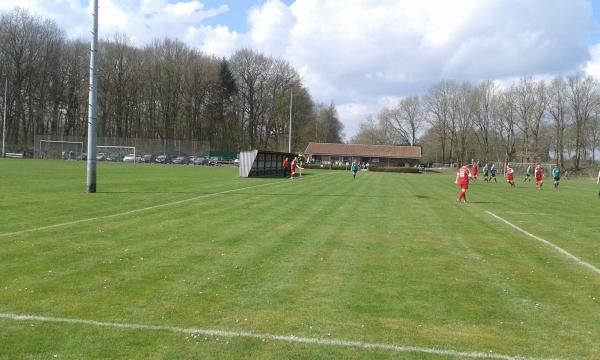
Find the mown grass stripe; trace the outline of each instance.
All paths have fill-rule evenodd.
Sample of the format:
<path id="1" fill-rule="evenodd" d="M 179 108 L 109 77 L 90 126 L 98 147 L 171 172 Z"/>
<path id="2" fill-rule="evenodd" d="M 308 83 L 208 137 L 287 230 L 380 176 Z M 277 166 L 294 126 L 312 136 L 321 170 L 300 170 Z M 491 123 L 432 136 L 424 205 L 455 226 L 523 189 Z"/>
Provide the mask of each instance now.
<path id="1" fill-rule="evenodd" d="M 87 222 L 124 216 L 156 209 L 177 205 L 194 201 L 200 199 L 218 195 L 226 194 L 228 193 L 271 185 L 282 184 L 282 182 L 272 182 L 229 190 L 214 193 L 204 194 L 199 196 L 161 204 L 145 207 L 112 214 L 89 218 L 81 219 L 69 222 L 44 226 L 40 227 L 22 230 L 14 232 L 5 233 L 1 233 L 0 237 L 6 237 L 41 231 L 63 227 Z"/>
<path id="2" fill-rule="evenodd" d="M 463 358 L 510 360 L 544 360 L 539 358 L 506 355 L 490 353 L 461 351 L 446 349 L 421 347 L 379 343 L 369 343 L 339 339 L 329 339 L 302 337 L 291 335 L 278 335 L 261 333 L 243 332 L 224 330 L 176 327 L 144 324 L 106 322 L 84 319 L 63 318 L 34 315 L 23 315 L 7 313 L 0 313 L 0 318 L 17 321 L 31 321 L 72 324 L 133 330 L 164 331 L 187 334 L 195 334 L 213 337 L 246 338 L 252 338 L 264 340 L 283 341 L 294 343 L 311 344 L 324 346 L 347 347 L 369 350 L 384 350 L 402 353 L 416 353 Z"/>
<path id="3" fill-rule="evenodd" d="M 563 255 L 571 259 L 577 263 L 590 269 L 596 273 L 600 275 L 600 269 L 589 263 L 580 259 L 562 248 L 556 245 L 551 242 L 544 239 L 528 232 L 520 227 L 515 225 L 501 217 L 487 210 L 486 213 L 499 220 L 503 222 L 516 230 L 534 239 L 551 247 Z"/>

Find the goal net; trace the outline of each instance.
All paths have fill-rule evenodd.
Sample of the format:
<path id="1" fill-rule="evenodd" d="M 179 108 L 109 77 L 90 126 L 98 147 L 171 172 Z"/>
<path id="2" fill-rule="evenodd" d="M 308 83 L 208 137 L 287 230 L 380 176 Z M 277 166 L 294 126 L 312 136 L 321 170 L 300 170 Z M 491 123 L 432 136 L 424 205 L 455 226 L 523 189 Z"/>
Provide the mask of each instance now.
<path id="1" fill-rule="evenodd" d="M 533 163 L 523 163 L 509 162 L 514 171 L 515 176 L 525 177 L 528 167 L 530 167 L 530 174 L 533 179 L 534 174 L 537 163 L 531 162 Z M 555 164 L 543 163 L 541 164 L 544 176 L 547 177 L 551 175 L 551 172 Z M 502 174 L 506 171 L 502 170 Z"/>
<path id="2" fill-rule="evenodd" d="M 85 160 L 84 148 L 84 143 L 76 141 L 43 140 L 40 140 L 39 147 L 40 145 L 40 158 L 45 159 L 77 160 Z"/>
<path id="3" fill-rule="evenodd" d="M 131 162 L 139 162 L 136 151 L 136 147 L 132 146 L 120 146 L 98 145 L 96 148 L 96 161 Z"/>

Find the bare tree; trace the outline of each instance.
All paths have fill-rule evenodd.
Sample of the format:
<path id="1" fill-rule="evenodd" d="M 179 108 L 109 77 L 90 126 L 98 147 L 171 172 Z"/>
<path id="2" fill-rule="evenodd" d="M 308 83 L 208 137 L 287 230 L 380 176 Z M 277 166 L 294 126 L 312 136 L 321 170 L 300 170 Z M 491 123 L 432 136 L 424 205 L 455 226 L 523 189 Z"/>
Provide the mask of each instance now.
<path id="1" fill-rule="evenodd" d="M 531 161 L 533 156 L 534 159 L 536 154 L 531 154 L 531 141 L 532 127 L 536 104 L 535 93 L 535 84 L 533 79 L 524 77 L 526 78 L 521 78 L 512 91 L 517 118 L 516 126 L 521 131 L 523 136 L 522 161 Z"/>
<path id="2" fill-rule="evenodd" d="M 498 111 L 498 122 L 496 123 L 497 131 L 503 145 L 503 150 L 504 160 L 508 162 L 513 160 L 516 152 L 516 138 L 515 133 L 517 121 L 517 107 L 515 98 L 517 97 L 515 88 L 512 88 L 500 95 Z"/>
<path id="3" fill-rule="evenodd" d="M 493 82 L 488 80 L 477 87 L 474 92 L 474 125 L 476 137 L 484 159 L 490 159 L 491 144 L 493 133 L 493 126 L 496 121 L 497 111 L 498 105 L 499 89 Z"/>
<path id="4" fill-rule="evenodd" d="M 567 84 L 563 78 L 557 77 L 552 81 L 548 90 L 549 96 L 548 106 L 547 110 L 553 120 L 554 130 L 554 142 L 555 158 L 562 169 L 565 165 L 564 160 L 565 142 L 564 144 L 565 130 L 569 116 L 569 111 L 566 94 L 567 90 Z"/>
<path id="5" fill-rule="evenodd" d="M 451 99 L 450 106 L 453 121 L 455 125 L 454 129 L 457 148 L 457 160 L 463 164 L 468 162 L 467 152 L 469 137 L 472 131 L 474 119 L 476 111 L 476 94 L 472 86 L 468 83 L 464 83 L 459 87 L 454 89 Z"/>
<path id="6" fill-rule="evenodd" d="M 385 127 L 402 139 L 404 144 L 415 145 L 417 140 L 417 135 L 422 128 L 425 122 L 425 114 L 419 96 L 414 96 L 402 99 L 396 107 L 389 109 L 384 109 L 381 111 L 379 116 Z"/>
<path id="7" fill-rule="evenodd" d="M 454 143 L 455 123 L 451 109 L 451 98 L 453 90 L 456 88 L 456 84 L 449 81 L 443 81 L 432 87 L 425 96 L 425 107 L 429 115 L 428 119 L 432 127 L 436 132 L 439 140 L 442 156 L 442 161 L 452 162 L 452 152 Z"/>
<path id="8" fill-rule="evenodd" d="M 574 147 L 574 166 L 576 169 L 580 168 L 580 162 L 584 156 L 585 144 L 585 132 L 587 125 L 591 120 L 593 115 L 598 107 L 598 82 L 591 77 L 584 77 L 581 75 L 576 75 L 568 78 L 568 84 L 567 99 L 573 115 Z"/>
<path id="9" fill-rule="evenodd" d="M 587 142 L 591 157 L 591 162 L 593 165 L 596 161 L 596 152 L 598 151 L 600 144 L 600 107 L 597 107 L 594 111 L 592 116 L 588 124 L 588 128 L 586 132 L 587 136 Z"/>

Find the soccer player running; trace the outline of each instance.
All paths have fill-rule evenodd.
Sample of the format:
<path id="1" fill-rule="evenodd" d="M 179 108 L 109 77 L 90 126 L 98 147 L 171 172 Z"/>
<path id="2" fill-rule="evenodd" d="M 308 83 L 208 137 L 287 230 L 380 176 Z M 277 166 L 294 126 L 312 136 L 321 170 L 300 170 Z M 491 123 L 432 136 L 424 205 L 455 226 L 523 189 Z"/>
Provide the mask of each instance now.
<path id="1" fill-rule="evenodd" d="M 497 170 L 495 166 L 496 165 L 492 163 L 490 170 L 491 177 L 490 177 L 489 181 L 490 183 L 493 178 L 494 182 L 497 182 L 497 180 L 496 176 Z"/>
<path id="2" fill-rule="evenodd" d="M 351 166 L 351 170 L 353 177 L 353 179 L 355 179 L 358 169 L 358 163 L 357 165 L 356 161 L 353 161 Z"/>
<path id="3" fill-rule="evenodd" d="M 456 178 L 455 183 L 460 186 L 461 190 L 457 198 L 457 202 L 461 201 L 465 203 L 467 202 L 466 193 L 469 183 L 469 179 L 471 176 L 468 166 L 465 164 L 458 170 Z"/>
<path id="4" fill-rule="evenodd" d="M 531 181 L 531 164 L 528 164 L 527 168 L 526 169 L 525 177 L 524 182 Z"/>
<path id="5" fill-rule="evenodd" d="M 506 170 L 506 177 L 507 181 L 511 186 L 511 188 L 515 187 L 514 176 L 514 171 L 510 165 L 511 164 L 508 164 Z"/>
<path id="6" fill-rule="evenodd" d="M 290 180 L 293 180 L 295 175 L 296 170 L 298 163 L 297 157 L 295 157 L 292 162 L 290 167 L 291 173 Z"/>
<path id="7" fill-rule="evenodd" d="M 557 163 L 552 170 L 552 175 L 554 179 L 554 186 L 555 190 L 558 190 L 559 185 L 560 181 L 560 170 Z"/>
<path id="8" fill-rule="evenodd" d="M 535 174 L 534 172 L 535 178 L 535 186 L 536 190 L 542 190 L 543 180 L 543 170 L 541 164 L 542 163 L 538 163 L 535 169 Z"/>
<path id="9" fill-rule="evenodd" d="M 473 158 L 472 160 L 472 177 L 474 181 L 476 181 L 478 176 L 478 164 L 474 162 Z"/>
<path id="10" fill-rule="evenodd" d="M 486 162 L 483 168 L 484 178 L 484 182 L 488 182 L 489 178 L 489 170 L 488 163 Z"/>

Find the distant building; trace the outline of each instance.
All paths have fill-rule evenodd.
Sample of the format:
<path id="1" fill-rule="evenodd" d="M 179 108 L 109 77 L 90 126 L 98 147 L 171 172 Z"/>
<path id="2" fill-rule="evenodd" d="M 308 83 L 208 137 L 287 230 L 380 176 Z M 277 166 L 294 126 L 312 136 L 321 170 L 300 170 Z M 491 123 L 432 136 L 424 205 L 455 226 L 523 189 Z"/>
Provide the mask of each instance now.
<path id="1" fill-rule="evenodd" d="M 405 167 L 419 165 L 422 156 L 421 151 L 421 147 L 417 146 L 374 145 L 352 144 L 326 143 L 316 143 L 310 142 L 306 148 L 305 153 L 310 159 L 311 162 L 320 162 L 324 164 L 339 162 L 343 163 L 355 161 L 358 163 L 368 163 L 371 165 L 381 167 Z"/>

